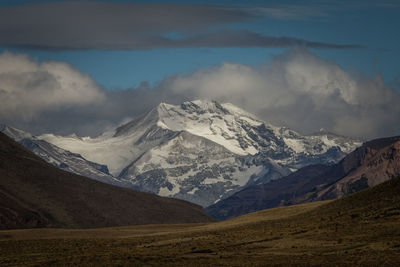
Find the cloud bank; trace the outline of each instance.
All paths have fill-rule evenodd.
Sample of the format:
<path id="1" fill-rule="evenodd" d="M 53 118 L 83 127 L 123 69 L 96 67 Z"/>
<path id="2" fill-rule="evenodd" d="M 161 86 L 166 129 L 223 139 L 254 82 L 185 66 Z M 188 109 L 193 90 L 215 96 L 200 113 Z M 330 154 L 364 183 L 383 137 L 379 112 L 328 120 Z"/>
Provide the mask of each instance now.
<path id="1" fill-rule="evenodd" d="M 59 62 L 45 62 L 40 64 L 23 55 L 17 55 L 6 53 L 0 56 L 0 101 L 5 104 L 0 106 L 0 121 L 37 133 L 49 131 L 62 134 L 96 135 L 107 129 L 147 111 L 162 101 L 178 105 L 181 101 L 196 99 L 211 99 L 235 104 L 269 122 L 278 126 L 286 126 L 303 133 L 312 133 L 322 128 L 341 134 L 355 137 L 370 138 L 400 134 L 400 94 L 386 85 L 379 76 L 368 77 L 356 71 L 350 72 L 343 69 L 334 62 L 325 60 L 302 48 L 295 48 L 274 57 L 270 62 L 256 67 L 232 63 L 227 63 L 198 70 L 188 75 L 176 75 L 166 78 L 153 87 L 143 82 L 137 89 L 106 91 L 102 89 L 89 77 L 67 64 Z"/>
<path id="2" fill-rule="evenodd" d="M 172 90 L 176 94 L 182 94 L 190 98 L 209 98 L 238 105 L 249 111 L 253 112 L 265 120 L 278 125 L 284 125 L 304 133 L 308 133 L 324 128 L 340 134 L 357 137 L 373 137 L 400 134 L 399 120 L 400 116 L 400 95 L 391 88 L 385 85 L 380 77 L 367 77 L 360 73 L 346 71 L 334 62 L 327 61 L 314 55 L 305 49 L 291 49 L 285 53 L 274 57 L 269 64 L 256 67 L 227 63 L 209 68 L 199 70 L 187 76 L 178 76 L 162 85 Z"/>
<path id="3" fill-rule="evenodd" d="M 267 36 L 252 31 L 234 30 L 228 30 L 224 27 L 230 24 L 236 24 L 246 22 L 263 17 L 269 17 L 275 19 L 297 19 L 327 16 L 324 12 L 316 8 L 303 8 L 296 6 L 252 7 L 181 4 L 175 4 L 113 3 L 88 1 L 74 2 L 66 2 L 62 1 L 20 5 L 5 7 L 0 7 L 0 45 L 32 49 L 66 50 L 87 49 L 126 50 L 136 50 L 160 48 L 201 47 L 279 47 L 300 46 L 316 48 L 340 49 L 361 48 L 359 44 L 337 44 L 317 42 L 284 36 L 280 37 Z M 176 34 L 179 38 L 170 36 Z"/>
<path id="4" fill-rule="evenodd" d="M 67 63 L 50 61 L 41 63 L 31 59 L 26 55 L 16 54 L 6 52 L 0 55 L 0 118 L 13 118 L 21 120 L 29 120 L 42 114 L 47 111 L 59 110 L 66 107 L 87 105 L 93 103 L 104 101 L 104 94 L 96 83 L 86 74 L 82 73 Z"/>

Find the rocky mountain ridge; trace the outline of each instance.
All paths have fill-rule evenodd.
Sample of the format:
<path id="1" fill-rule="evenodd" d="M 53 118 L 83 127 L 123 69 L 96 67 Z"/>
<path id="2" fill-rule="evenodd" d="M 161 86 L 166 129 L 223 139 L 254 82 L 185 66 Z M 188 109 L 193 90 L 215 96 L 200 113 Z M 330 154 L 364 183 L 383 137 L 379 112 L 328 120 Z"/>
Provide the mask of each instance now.
<path id="1" fill-rule="evenodd" d="M 251 184 L 261 184 L 287 175 L 306 165 L 313 164 L 334 164 L 362 143 L 356 140 L 322 132 L 308 136 L 303 136 L 285 127 L 277 127 L 262 121 L 255 116 L 229 103 L 220 103 L 213 101 L 197 100 L 184 102 L 180 105 L 160 104 L 149 112 L 115 129 L 104 133 L 98 137 L 58 136 L 51 134 L 46 134 L 36 137 L 38 140 L 45 141 L 62 149 L 81 155 L 86 160 L 107 166 L 111 174 L 124 186 L 165 196 L 181 198 L 205 206 L 212 204 Z"/>
<path id="2" fill-rule="evenodd" d="M 226 219 L 259 210 L 282 206 L 298 204 L 306 202 L 340 198 L 394 178 L 400 176 L 400 136 L 373 140 L 365 143 L 347 156 L 337 164 L 329 166 L 325 165 L 312 165 L 302 168 L 286 177 L 261 185 L 252 185 L 217 203 L 207 208 L 206 211 L 212 216 L 219 219 Z"/>
<path id="3" fill-rule="evenodd" d="M 111 175 L 110 174 L 106 165 L 104 165 L 89 161 L 84 158 L 79 154 L 68 151 L 54 145 L 44 140 L 39 139 L 29 133 L 11 127 L 6 125 L 0 125 L 0 131 L 22 145 L 47 162 L 63 170 L 97 180 L 103 182 L 116 185 L 123 186 L 122 182 Z"/>

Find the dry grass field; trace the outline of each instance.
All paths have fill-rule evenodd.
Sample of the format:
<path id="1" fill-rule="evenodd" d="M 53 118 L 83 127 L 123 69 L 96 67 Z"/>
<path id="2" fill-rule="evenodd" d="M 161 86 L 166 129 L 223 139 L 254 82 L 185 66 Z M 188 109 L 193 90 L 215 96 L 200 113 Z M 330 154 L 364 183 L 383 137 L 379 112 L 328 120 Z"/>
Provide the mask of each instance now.
<path id="1" fill-rule="evenodd" d="M 98 266 L 116 265 L 123 266 L 215 266 L 320 265 L 328 266 L 359 265 L 399 266 L 400 260 L 400 179 L 394 179 L 379 186 L 355 194 L 340 200 L 311 203 L 288 207 L 277 208 L 254 213 L 223 222 L 198 224 L 152 225 L 84 230 L 46 229 L 0 231 L 0 266 L 22 266 L 47 265 L 61 266 L 65 265 Z"/>

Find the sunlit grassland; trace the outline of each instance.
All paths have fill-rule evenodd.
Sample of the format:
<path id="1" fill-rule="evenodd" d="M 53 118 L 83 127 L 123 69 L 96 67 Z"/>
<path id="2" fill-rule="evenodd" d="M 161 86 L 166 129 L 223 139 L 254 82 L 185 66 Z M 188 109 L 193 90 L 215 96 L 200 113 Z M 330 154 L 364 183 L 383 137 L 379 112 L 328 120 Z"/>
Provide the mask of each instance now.
<path id="1" fill-rule="evenodd" d="M 0 231 L 0 266 L 19 265 L 152 265 L 158 266 L 179 265 L 196 266 L 200 265 L 211 266 L 225 265 L 229 266 L 287 264 L 304 265 L 314 264 L 321 265 L 381 265 L 396 266 L 400 261 L 400 205 L 397 196 L 383 198 L 376 189 L 370 189 L 342 200 L 311 203 L 288 207 L 277 208 L 250 214 L 227 221 L 207 224 L 153 225 L 81 230 L 49 229 Z"/>

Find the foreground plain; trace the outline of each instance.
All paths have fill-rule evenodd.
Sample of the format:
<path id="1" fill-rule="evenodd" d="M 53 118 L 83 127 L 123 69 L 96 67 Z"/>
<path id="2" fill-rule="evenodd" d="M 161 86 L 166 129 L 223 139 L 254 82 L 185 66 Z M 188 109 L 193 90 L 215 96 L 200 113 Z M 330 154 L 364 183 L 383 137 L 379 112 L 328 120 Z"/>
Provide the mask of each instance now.
<path id="1" fill-rule="evenodd" d="M 82 230 L 54 229 L 39 229 L 0 231 L 0 266 L 25 265 L 153 265 L 161 266 L 178 265 L 232 266 L 281 264 L 282 265 L 379 265 L 396 266 L 400 261 L 400 179 L 393 179 L 383 184 L 360 192 L 340 200 L 311 203 L 288 207 L 277 208 L 254 213 L 224 222 L 196 224 L 152 225 Z"/>

